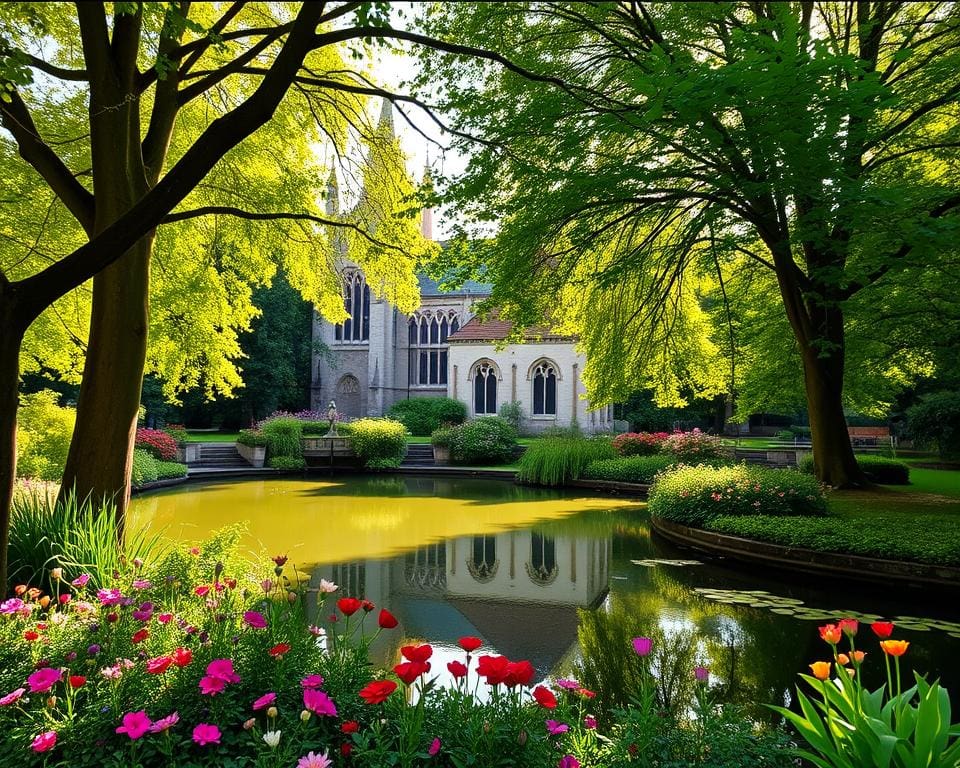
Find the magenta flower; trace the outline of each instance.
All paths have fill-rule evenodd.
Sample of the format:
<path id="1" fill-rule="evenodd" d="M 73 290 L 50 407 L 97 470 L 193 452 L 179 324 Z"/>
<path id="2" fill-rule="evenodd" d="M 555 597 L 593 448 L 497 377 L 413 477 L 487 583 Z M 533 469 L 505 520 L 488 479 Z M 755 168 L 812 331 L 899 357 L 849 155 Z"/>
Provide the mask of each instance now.
<path id="1" fill-rule="evenodd" d="M 299 759 L 296 768 L 330 768 L 332 765 L 332 760 L 328 757 L 328 753 L 316 754 L 312 751 Z"/>
<path id="2" fill-rule="evenodd" d="M 210 677 L 216 678 L 222 680 L 226 683 L 240 683 L 240 677 L 234 672 L 232 659 L 215 659 L 209 663 L 206 669 L 206 674 Z"/>
<path id="3" fill-rule="evenodd" d="M 267 622 L 264 616 L 258 612 L 254 611 L 246 611 L 243 616 L 244 620 L 251 628 L 258 629 L 266 628 Z"/>
<path id="4" fill-rule="evenodd" d="M 199 680 L 199 687 L 202 694 L 213 696 L 223 692 L 227 683 L 222 679 L 209 676 L 205 676 Z"/>
<path id="5" fill-rule="evenodd" d="M 200 723 L 194 729 L 192 735 L 193 741 L 200 746 L 205 746 L 208 744 L 215 744 L 219 745 L 221 736 L 219 728 L 215 725 Z"/>
<path id="6" fill-rule="evenodd" d="M 154 609 L 154 604 L 151 602 L 144 602 L 138 609 L 132 612 L 133 619 L 143 622 L 149 621 L 152 617 Z"/>
<path id="7" fill-rule="evenodd" d="M 594 716 L 589 715 L 584 718 L 584 725 L 586 729 L 591 730 L 595 730 L 597 727 L 597 721 Z"/>
<path id="8" fill-rule="evenodd" d="M 19 700 L 25 692 L 25 688 L 21 687 L 0 698 L 0 707 L 5 707 Z"/>
<path id="9" fill-rule="evenodd" d="M 556 685 L 561 688 L 568 690 L 578 690 L 582 687 L 579 682 L 573 679 L 561 679 L 556 681 Z"/>
<path id="10" fill-rule="evenodd" d="M 301 686 L 304 688 L 318 688 L 322 686 L 324 682 L 324 678 L 318 674 L 313 674 L 306 677 L 301 680 Z"/>
<path id="11" fill-rule="evenodd" d="M 31 749 L 37 753 L 45 752 L 51 749 L 56 745 L 57 739 L 57 731 L 47 731 L 36 736 L 31 745 Z"/>
<path id="12" fill-rule="evenodd" d="M 258 711 L 272 704 L 276 699 L 276 694 L 272 692 L 268 692 L 254 701 L 252 707 L 254 711 Z"/>
<path id="13" fill-rule="evenodd" d="M 173 618 L 173 614 L 169 613 L 162 613 L 157 615 L 158 623 L 162 624 L 166 624 L 170 622 Z"/>
<path id="14" fill-rule="evenodd" d="M 569 725 L 553 720 L 545 720 L 547 730 L 550 735 L 558 735 L 569 731 Z"/>
<path id="15" fill-rule="evenodd" d="M 19 613 L 27 606 L 21 598 L 11 598 L 0 603 L 0 614 L 11 615 Z"/>
<path id="16" fill-rule="evenodd" d="M 123 724 L 115 729 L 117 734 L 125 733 L 132 740 L 138 740 L 149 731 L 152 724 L 144 710 L 134 712 L 128 712 L 123 717 Z"/>
<path id="17" fill-rule="evenodd" d="M 647 637 L 635 637 L 632 642 L 635 651 L 639 656 L 644 657 L 648 656 L 652 649 L 652 639 Z"/>
<path id="18" fill-rule="evenodd" d="M 175 711 L 169 715 L 154 722 L 150 727 L 150 733 L 161 733 L 167 731 L 179 722 L 179 714 Z"/>
<path id="19" fill-rule="evenodd" d="M 89 574 L 82 574 L 71 582 L 71 585 L 77 587 L 83 587 L 88 583 L 91 578 Z"/>
<path id="20" fill-rule="evenodd" d="M 558 768 L 580 768 L 580 764 L 578 760 L 573 756 L 568 754 L 563 756 L 560 760 L 558 764 Z"/>
<path id="21" fill-rule="evenodd" d="M 148 580 L 139 579 L 133 581 L 132 584 L 133 588 L 140 590 L 149 589 L 152 587 L 152 583 Z"/>
<path id="22" fill-rule="evenodd" d="M 441 747 L 441 742 L 439 738 L 434 738 L 429 748 L 428 749 L 428 753 L 431 757 L 436 755 L 440 751 Z"/>
<path id="23" fill-rule="evenodd" d="M 337 714 L 337 709 L 332 699 L 323 691 L 308 688 L 303 691 L 304 708 L 320 716 L 330 716 L 335 717 Z"/>
<path id="24" fill-rule="evenodd" d="M 100 589 L 97 593 L 98 599 L 103 606 L 111 606 L 119 604 L 123 598 L 121 591 L 116 589 Z"/>
<path id="25" fill-rule="evenodd" d="M 28 678 L 28 683 L 31 693 L 46 693 L 57 683 L 62 679 L 62 673 L 60 669 L 46 668 L 41 668 L 32 673 Z"/>

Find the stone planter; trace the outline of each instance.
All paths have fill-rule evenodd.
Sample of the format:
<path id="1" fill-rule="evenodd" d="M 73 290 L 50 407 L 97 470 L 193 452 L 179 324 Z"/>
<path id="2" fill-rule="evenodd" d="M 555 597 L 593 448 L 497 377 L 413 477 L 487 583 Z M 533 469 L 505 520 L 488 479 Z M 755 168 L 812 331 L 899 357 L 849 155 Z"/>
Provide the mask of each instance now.
<path id="1" fill-rule="evenodd" d="M 266 446 L 250 446 L 239 443 L 236 443 L 236 447 L 239 454 L 252 466 L 256 468 L 261 468 L 265 465 Z"/>
<path id="2" fill-rule="evenodd" d="M 450 455 L 451 451 L 449 446 L 439 446 L 433 445 L 433 451 L 434 463 L 438 466 L 446 466 L 450 464 Z"/>
<path id="3" fill-rule="evenodd" d="M 200 457 L 200 443 L 185 443 L 183 444 L 178 444 L 176 462 L 189 464 L 198 462 Z"/>

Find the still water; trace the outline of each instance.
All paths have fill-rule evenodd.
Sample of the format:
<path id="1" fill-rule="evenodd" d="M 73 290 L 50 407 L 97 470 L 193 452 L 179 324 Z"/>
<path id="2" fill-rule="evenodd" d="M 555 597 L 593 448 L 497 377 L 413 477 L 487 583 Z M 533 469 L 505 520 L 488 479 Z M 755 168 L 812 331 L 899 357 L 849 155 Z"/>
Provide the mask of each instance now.
<path id="1" fill-rule="evenodd" d="M 743 700 L 783 702 L 809 661 L 829 658 L 815 627 L 848 614 L 869 622 L 883 617 L 898 622 L 897 637 L 912 641 L 906 665 L 940 678 L 958 700 L 960 684 L 960 608 L 909 588 L 868 588 L 823 578 L 789 576 L 741 566 L 677 548 L 650 534 L 645 503 L 568 491 L 519 487 L 508 482 L 420 476 L 348 477 L 334 479 L 280 479 L 223 481 L 168 490 L 133 500 L 133 521 L 179 541 L 199 541 L 222 526 L 242 521 L 248 527 L 244 543 L 253 552 L 284 553 L 315 587 L 322 577 L 341 585 L 341 594 L 362 596 L 393 611 L 402 625 L 375 649 L 384 663 L 395 656 L 400 637 L 432 642 L 437 650 L 435 669 L 443 670 L 449 658 L 459 657 L 455 639 L 466 634 L 484 638 L 485 650 L 532 661 L 541 676 L 571 674 L 577 664 L 591 664 L 597 677 L 616 679 L 618 658 L 629 651 L 630 638 L 659 629 L 668 635 L 696 632 L 696 657 Z M 873 683 L 881 682 L 880 650 L 865 627 L 859 646 L 874 654 Z"/>

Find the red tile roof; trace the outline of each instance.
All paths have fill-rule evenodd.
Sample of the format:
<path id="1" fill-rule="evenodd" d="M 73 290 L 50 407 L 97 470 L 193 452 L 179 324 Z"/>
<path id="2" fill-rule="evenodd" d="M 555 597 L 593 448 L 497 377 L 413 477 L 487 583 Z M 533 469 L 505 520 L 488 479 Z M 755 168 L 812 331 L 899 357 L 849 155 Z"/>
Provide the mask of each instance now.
<path id="1" fill-rule="evenodd" d="M 513 328 L 512 323 L 501 319 L 496 314 L 491 314 L 486 321 L 482 321 L 477 317 L 473 317 L 455 333 L 448 337 L 448 342 L 465 342 L 502 341 L 508 338 Z M 573 341 L 575 337 L 559 334 L 544 326 L 534 326 L 527 329 L 523 335 L 524 341 Z"/>

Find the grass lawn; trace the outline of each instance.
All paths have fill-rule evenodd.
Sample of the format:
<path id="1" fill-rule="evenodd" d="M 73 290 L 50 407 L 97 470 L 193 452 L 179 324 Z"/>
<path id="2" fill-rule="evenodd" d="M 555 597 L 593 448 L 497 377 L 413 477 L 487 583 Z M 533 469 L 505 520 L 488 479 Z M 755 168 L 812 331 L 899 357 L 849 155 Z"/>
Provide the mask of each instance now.
<path id="1" fill-rule="evenodd" d="M 910 486 L 882 486 L 868 491 L 831 491 L 827 498 L 832 515 L 824 518 L 755 516 L 715 518 L 707 527 L 718 531 L 793 546 L 894 559 L 960 566 L 960 470 L 911 469 Z"/>
<path id="2" fill-rule="evenodd" d="M 238 432 L 234 432 L 194 431 L 195 432 L 188 431 L 187 442 L 215 442 L 232 443 L 236 441 L 238 437 Z"/>

